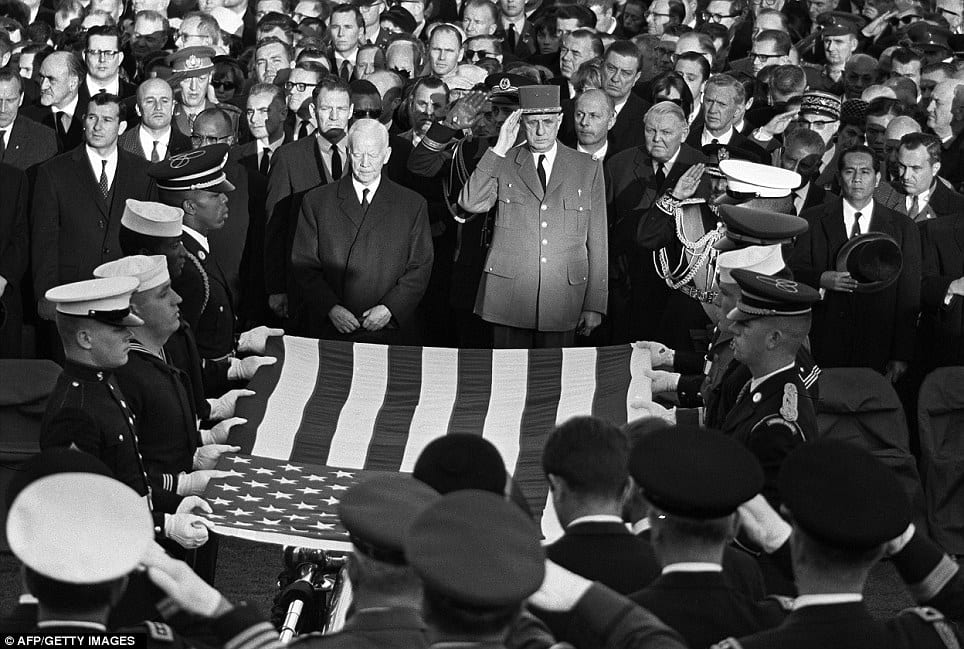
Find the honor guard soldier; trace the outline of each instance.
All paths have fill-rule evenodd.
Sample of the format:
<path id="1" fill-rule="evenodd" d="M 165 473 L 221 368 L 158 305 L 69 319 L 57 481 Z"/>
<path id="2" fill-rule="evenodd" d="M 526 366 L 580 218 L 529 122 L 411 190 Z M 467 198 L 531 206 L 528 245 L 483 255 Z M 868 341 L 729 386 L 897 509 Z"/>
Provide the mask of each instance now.
<path id="1" fill-rule="evenodd" d="M 910 552 L 913 543 L 912 508 L 901 484 L 892 471 L 866 451 L 838 440 L 819 440 L 798 448 L 785 460 L 777 481 L 782 499 L 793 518 L 791 537 L 793 569 L 801 592 L 784 624 L 770 630 L 718 643 L 713 649 L 800 649 L 816 647 L 827 649 L 948 649 L 961 646 L 960 633 L 937 609 L 926 607 L 911 608 L 890 619 L 875 619 L 862 600 L 867 574 L 884 555 L 898 551 L 894 563 L 903 566 L 906 558 L 897 558 Z M 944 572 L 946 584 L 958 578 L 956 567 Z M 959 609 L 947 611 L 949 615 L 958 615 Z"/>
<path id="2" fill-rule="evenodd" d="M 747 366 L 752 377 L 743 387 L 734 407 L 725 417 L 722 430 L 747 446 L 760 462 L 766 478 L 762 493 L 773 504 L 779 502 L 776 480 L 782 462 L 792 449 L 815 437 L 817 431 L 815 410 L 796 366 L 796 354 L 808 335 L 811 317 L 811 306 L 821 298 L 816 290 L 792 280 L 737 269 L 731 273 L 741 290 L 741 296 L 735 308 L 727 315 L 734 335 L 732 342 L 734 358 Z"/>
<path id="3" fill-rule="evenodd" d="M 663 572 L 653 583 L 630 597 L 683 635 L 690 647 L 706 647 L 724 637 L 745 635 L 776 626 L 785 618 L 785 610 L 776 599 L 757 602 L 736 588 L 723 569 L 724 553 L 738 526 L 737 508 L 758 493 L 763 485 L 763 472 L 756 458 L 739 442 L 716 431 L 689 426 L 677 426 L 654 431 L 641 437 L 633 448 L 629 464 L 630 473 L 650 505 L 649 516 L 652 543 Z"/>
<path id="4" fill-rule="evenodd" d="M 441 497 L 435 490 L 409 475 L 391 473 L 371 478 L 350 488 L 339 503 L 338 514 L 353 543 L 353 551 L 348 560 L 347 570 L 352 586 L 353 613 L 339 633 L 327 635 L 312 634 L 298 639 L 293 646 L 299 649 L 331 649 L 362 646 L 407 649 L 415 649 L 429 645 L 419 611 L 421 604 L 421 583 L 407 560 L 404 548 L 405 531 L 413 519 L 426 507 Z"/>

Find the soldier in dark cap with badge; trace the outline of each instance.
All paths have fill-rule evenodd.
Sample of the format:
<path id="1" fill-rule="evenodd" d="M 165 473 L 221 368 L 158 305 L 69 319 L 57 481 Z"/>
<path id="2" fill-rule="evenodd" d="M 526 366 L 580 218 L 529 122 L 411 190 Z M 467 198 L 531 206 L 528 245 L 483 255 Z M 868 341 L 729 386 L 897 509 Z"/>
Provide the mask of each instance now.
<path id="1" fill-rule="evenodd" d="M 179 49 L 168 57 L 168 63 L 172 69 L 172 74 L 169 80 L 177 96 L 177 103 L 174 109 L 172 125 L 188 138 L 192 137 L 194 120 L 205 109 L 218 106 L 228 111 L 236 129 L 240 115 L 240 109 L 233 105 L 225 103 L 215 104 L 208 99 L 208 90 L 214 69 L 213 59 L 217 53 L 211 48 L 202 46 L 190 46 Z"/>
<path id="2" fill-rule="evenodd" d="M 662 566 L 662 574 L 650 585 L 630 597 L 683 635 L 691 647 L 706 647 L 724 637 L 745 635 L 778 625 L 785 616 L 784 607 L 775 599 L 759 603 L 735 588 L 723 570 L 724 551 L 737 530 L 737 508 L 758 493 L 763 485 L 763 472 L 756 458 L 740 443 L 713 430 L 692 427 L 676 426 L 654 431 L 641 437 L 634 446 L 629 463 L 630 473 L 650 504 L 649 516 L 653 548 Z"/>
<path id="3" fill-rule="evenodd" d="M 427 646 L 426 629 L 419 612 L 421 605 L 421 583 L 407 560 L 404 542 L 406 528 L 420 512 L 440 497 L 436 491 L 419 480 L 405 474 L 391 473 L 371 478 L 350 488 L 341 499 L 338 509 L 339 518 L 349 534 L 353 547 L 347 566 L 348 576 L 352 585 L 352 614 L 340 632 L 329 635 L 311 635 L 300 638 L 292 646 L 302 649 L 322 649 L 365 646 L 406 649 L 416 649 Z"/>
<path id="4" fill-rule="evenodd" d="M 811 318 L 811 306 L 821 299 L 817 291 L 793 280 L 737 269 L 731 274 L 741 288 L 741 296 L 735 308 L 727 315 L 734 335 L 731 345 L 736 359 L 748 367 L 752 378 L 743 387 L 734 407 L 725 417 L 721 430 L 747 446 L 760 462 L 766 478 L 762 493 L 775 506 L 779 501 L 776 480 L 782 462 L 791 450 L 816 436 L 817 430 L 815 410 L 796 365 L 797 353 L 809 333 Z"/>
<path id="5" fill-rule="evenodd" d="M 434 179 L 442 184 L 447 209 L 455 223 L 458 241 L 452 270 L 449 303 L 456 317 L 456 332 L 460 347 L 491 347 L 491 327 L 473 312 L 485 254 L 490 239 L 492 211 L 478 214 L 465 211 L 458 204 L 459 193 L 485 152 L 495 143 L 501 124 L 519 105 L 519 87 L 536 83 L 525 77 L 508 73 L 495 73 L 486 78 L 481 89 L 469 92 L 451 106 L 443 118 L 437 118 L 412 152 L 408 161 L 409 171 L 416 175 Z"/>
<path id="6" fill-rule="evenodd" d="M 890 619 L 875 619 L 863 601 L 863 592 L 869 572 L 884 555 L 896 552 L 895 563 L 906 579 L 908 565 L 928 551 L 914 540 L 911 505 L 894 473 L 865 450 L 838 440 L 819 440 L 800 447 L 787 457 L 779 474 L 778 485 L 784 505 L 792 517 L 791 544 L 793 569 L 800 592 L 786 621 L 774 629 L 718 643 L 713 649 L 799 649 L 818 647 L 826 649 L 889 649 L 893 648 L 942 649 L 961 646 L 961 634 L 937 609 L 925 607 L 909 609 Z M 944 575 L 942 586 L 956 587 L 960 579 L 956 566 L 941 563 L 934 569 Z M 947 610 L 954 621 L 961 616 L 959 608 Z M 933 591 L 952 590 L 929 584 Z M 951 604 L 949 599 L 935 601 Z"/>

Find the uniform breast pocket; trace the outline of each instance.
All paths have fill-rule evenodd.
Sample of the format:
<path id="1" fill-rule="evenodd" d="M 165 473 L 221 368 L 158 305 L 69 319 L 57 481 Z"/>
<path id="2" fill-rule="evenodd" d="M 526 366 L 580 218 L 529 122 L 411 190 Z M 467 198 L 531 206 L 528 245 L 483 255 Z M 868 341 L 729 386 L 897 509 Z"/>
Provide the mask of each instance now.
<path id="1" fill-rule="evenodd" d="M 565 197 L 563 201 L 564 213 L 564 231 L 567 236 L 580 236 L 585 234 L 588 230 L 588 222 L 591 211 L 591 204 L 588 197 Z"/>
<path id="2" fill-rule="evenodd" d="M 530 198 L 519 184 L 515 182 L 501 182 L 499 188 L 498 205 L 495 226 L 509 229 L 522 229 L 524 225 L 526 206 Z"/>

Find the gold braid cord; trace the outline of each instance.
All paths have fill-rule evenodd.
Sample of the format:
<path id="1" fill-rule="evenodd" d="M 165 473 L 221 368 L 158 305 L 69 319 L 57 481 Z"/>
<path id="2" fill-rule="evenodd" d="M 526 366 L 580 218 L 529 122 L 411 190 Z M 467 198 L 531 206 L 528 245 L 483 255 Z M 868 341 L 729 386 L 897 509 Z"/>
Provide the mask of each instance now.
<path id="1" fill-rule="evenodd" d="M 713 245 L 724 236 L 719 228 L 709 231 L 694 241 L 688 240 L 683 227 L 684 207 L 690 205 L 698 206 L 705 203 L 714 214 L 718 216 L 718 207 L 698 198 L 678 201 L 665 194 L 656 203 L 658 209 L 674 219 L 676 237 L 683 247 L 678 263 L 671 270 L 668 249 L 663 248 L 654 253 L 654 263 L 658 274 L 670 288 L 681 291 L 703 302 L 712 302 L 716 293 L 699 289 L 695 285 L 687 287 L 702 269 L 708 274 L 714 272 L 716 256 L 718 252 Z"/>

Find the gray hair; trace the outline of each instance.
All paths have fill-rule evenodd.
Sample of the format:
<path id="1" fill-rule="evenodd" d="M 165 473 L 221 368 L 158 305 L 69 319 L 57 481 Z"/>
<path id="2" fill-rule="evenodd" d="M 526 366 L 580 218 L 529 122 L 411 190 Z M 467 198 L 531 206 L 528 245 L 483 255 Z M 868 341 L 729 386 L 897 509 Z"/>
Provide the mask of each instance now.
<path id="1" fill-rule="evenodd" d="M 683 109 L 677 104 L 670 101 L 662 101 L 652 106 L 646 113 L 644 117 L 644 122 L 646 121 L 668 115 L 672 115 L 678 119 L 682 125 L 687 125 L 688 121 Z"/>

